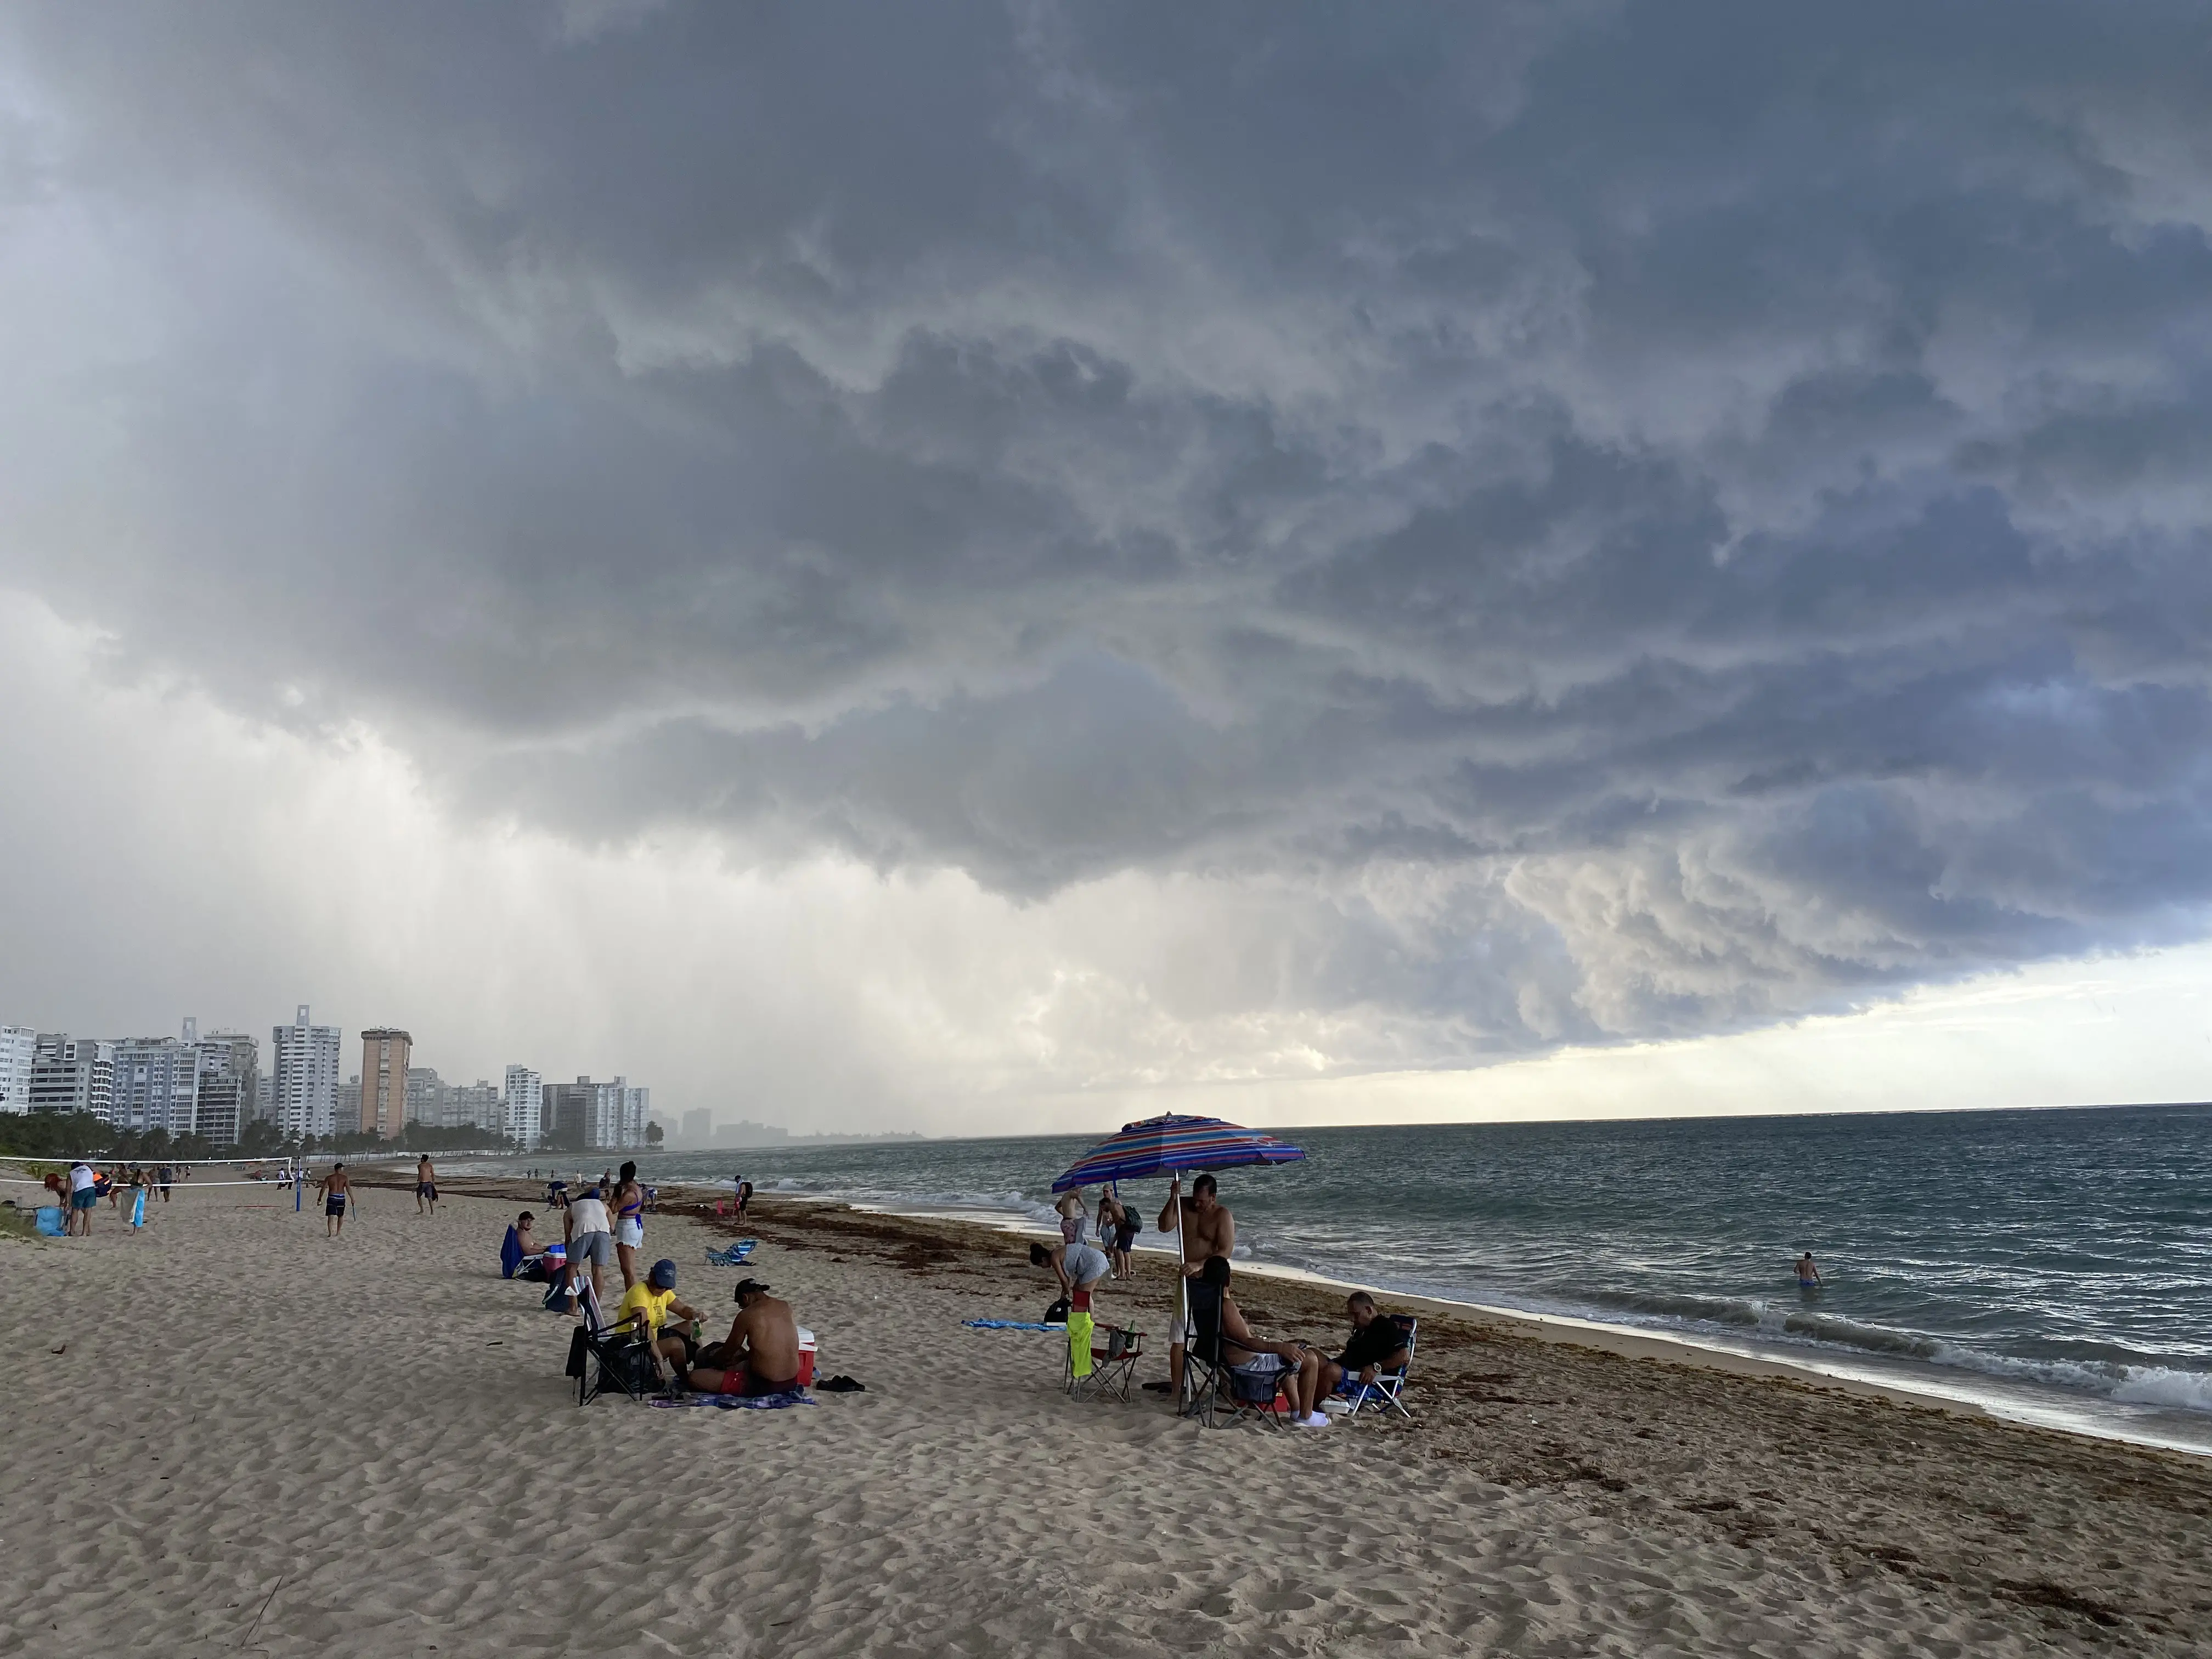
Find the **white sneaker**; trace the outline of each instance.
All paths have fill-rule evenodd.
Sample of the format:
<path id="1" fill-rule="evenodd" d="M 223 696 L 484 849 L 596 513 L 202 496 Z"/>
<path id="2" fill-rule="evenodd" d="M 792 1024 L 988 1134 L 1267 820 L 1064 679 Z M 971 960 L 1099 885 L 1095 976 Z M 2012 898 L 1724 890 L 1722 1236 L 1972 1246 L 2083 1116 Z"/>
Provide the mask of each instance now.
<path id="1" fill-rule="evenodd" d="M 1304 1419 L 1301 1425 L 1309 1428 L 1326 1428 L 1330 1426 L 1331 1419 L 1326 1415 L 1316 1411 Z"/>

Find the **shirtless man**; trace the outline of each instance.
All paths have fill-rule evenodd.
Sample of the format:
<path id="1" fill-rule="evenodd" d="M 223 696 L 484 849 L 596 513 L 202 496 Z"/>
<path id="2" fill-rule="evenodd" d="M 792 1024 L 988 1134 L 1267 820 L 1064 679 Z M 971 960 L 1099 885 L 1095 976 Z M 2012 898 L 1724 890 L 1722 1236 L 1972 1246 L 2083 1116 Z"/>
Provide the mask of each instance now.
<path id="1" fill-rule="evenodd" d="M 343 1224 L 350 1202 L 350 1179 L 342 1161 L 334 1164 L 328 1174 L 314 1183 L 318 1192 L 323 1195 L 326 1218 L 326 1237 L 337 1237 L 342 1232 Z"/>
<path id="2" fill-rule="evenodd" d="M 748 1398 L 793 1392 L 799 1385 L 799 1340 L 794 1316 L 787 1304 L 769 1295 L 768 1285 L 747 1278 L 735 1285 L 734 1298 L 739 1310 L 726 1341 L 700 1351 L 700 1366 L 691 1370 L 686 1382 L 696 1392 L 737 1394 Z"/>
<path id="3" fill-rule="evenodd" d="M 427 1200 L 428 1212 L 434 1215 L 438 1196 L 431 1158 L 426 1153 L 419 1157 L 417 1169 L 417 1214 L 424 1213 Z"/>
<path id="4" fill-rule="evenodd" d="M 1795 1266 L 1800 1290 L 1816 1290 L 1821 1287 L 1821 1279 L 1812 1254 L 1809 1250 L 1802 1255 Z"/>
<path id="5" fill-rule="evenodd" d="M 1198 1278 L 1209 1257 L 1231 1257 L 1235 1242 L 1234 1214 L 1218 1201 L 1217 1179 L 1210 1173 L 1200 1173 L 1194 1181 L 1191 1196 L 1182 1196 L 1179 1176 L 1171 1182 L 1169 1197 L 1157 1221 L 1163 1234 L 1175 1231 L 1180 1215 L 1183 1252 L 1182 1277 L 1186 1279 Z M 1170 1376 L 1167 1382 L 1145 1384 L 1148 1391 L 1169 1392 L 1180 1401 L 1184 1373 L 1188 1304 L 1179 1285 L 1176 1310 L 1170 1326 Z"/>

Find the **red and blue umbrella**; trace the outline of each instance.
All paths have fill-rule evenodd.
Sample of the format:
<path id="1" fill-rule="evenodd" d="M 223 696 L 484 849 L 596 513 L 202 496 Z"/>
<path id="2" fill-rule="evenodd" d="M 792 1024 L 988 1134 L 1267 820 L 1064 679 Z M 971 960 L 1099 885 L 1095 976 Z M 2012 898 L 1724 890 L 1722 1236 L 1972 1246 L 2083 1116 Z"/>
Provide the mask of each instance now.
<path id="1" fill-rule="evenodd" d="M 1211 1118 L 1170 1115 L 1125 1125 L 1118 1133 L 1094 1147 L 1052 1184 L 1055 1194 L 1087 1185 L 1176 1173 L 1301 1161 L 1306 1156 L 1301 1148 L 1261 1133 Z"/>

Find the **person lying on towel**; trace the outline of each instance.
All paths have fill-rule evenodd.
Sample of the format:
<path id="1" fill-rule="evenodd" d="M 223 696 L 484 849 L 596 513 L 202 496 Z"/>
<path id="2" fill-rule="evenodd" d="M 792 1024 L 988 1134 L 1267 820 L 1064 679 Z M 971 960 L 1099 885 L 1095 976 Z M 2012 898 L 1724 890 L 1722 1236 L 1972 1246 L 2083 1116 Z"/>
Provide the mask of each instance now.
<path id="1" fill-rule="evenodd" d="M 798 1328 L 790 1305 L 769 1294 L 768 1285 L 749 1278 L 738 1281 L 733 1294 L 738 1311 L 725 1341 L 703 1347 L 685 1381 L 693 1391 L 758 1397 L 795 1391 L 800 1366 Z"/>

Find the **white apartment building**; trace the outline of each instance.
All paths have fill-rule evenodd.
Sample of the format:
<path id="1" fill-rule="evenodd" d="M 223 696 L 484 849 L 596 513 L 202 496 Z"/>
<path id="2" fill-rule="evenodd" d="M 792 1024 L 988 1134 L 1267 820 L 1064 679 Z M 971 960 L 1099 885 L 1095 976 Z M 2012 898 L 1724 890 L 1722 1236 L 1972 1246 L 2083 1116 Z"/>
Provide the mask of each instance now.
<path id="1" fill-rule="evenodd" d="M 186 1021 L 186 1039 L 200 1054 L 198 1091 L 193 1121 L 193 1132 L 215 1145 L 235 1145 L 245 1125 L 257 1115 L 261 1089 L 258 1044 L 252 1037 L 240 1032 L 217 1031 L 198 1038 L 195 1022 Z"/>
<path id="2" fill-rule="evenodd" d="M 410 1060 L 405 1079 L 405 1121 L 422 1123 L 428 1127 L 445 1127 L 448 1089 L 434 1068 L 413 1065 Z"/>
<path id="3" fill-rule="evenodd" d="M 506 1104 L 503 1089 L 483 1079 L 472 1084 L 447 1086 L 444 1121 L 448 1127 L 469 1127 L 483 1131 L 489 1136 L 504 1133 Z"/>
<path id="4" fill-rule="evenodd" d="M 193 1132 L 199 1085 L 200 1058 L 194 1021 L 185 1021 L 188 1041 L 169 1038 L 126 1038 L 113 1044 L 110 1123 L 119 1131 L 143 1133 L 158 1129 L 176 1136 Z"/>
<path id="5" fill-rule="evenodd" d="M 37 1033 L 32 1028 L 0 1024 L 0 1113 L 21 1114 L 30 1111 L 30 1091 L 32 1070 L 36 1052 Z"/>
<path id="6" fill-rule="evenodd" d="M 606 1145 L 632 1147 L 645 1145 L 645 1129 L 650 1109 L 650 1091 L 647 1087 L 628 1085 L 624 1078 L 618 1074 L 607 1089 L 611 1097 L 611 1110 L 616 1137 Z"/>
<path id="7" fill-rule="evenodd" d="M 104 1123 L 110 1121 L 115 1043 L 99 1040 L 71 1037 L 63 1033 L 40 1033 L 36 1037 L 30 1086 L 30 1109 L 34 1112 L 90 1113 Z"/>
<path id="8" fill-rule="evenodd" d="M 526 1150 L 535 1150 L 541 1143 L 540 1124 L 543 1109 L 543 1084 L 539 1072 L 516 1064 L 506 1066 L 501 1093 L 503 1113 L 502 1133 Z"/>
<path id="9" fill-rule="evenodd" d="M 276 1128 L 286 1137 L 331 1135 L 337 1121 L 341 1034 L 338 1027 L 312 1024 L 308 1005 L 298 1005 L 294 1025 L 272 1028 L 271 1103 Z M 350 1133 L 358 1124 L 350 1121 L 343 1127 Z"/>

